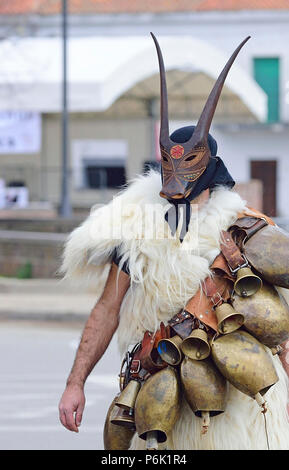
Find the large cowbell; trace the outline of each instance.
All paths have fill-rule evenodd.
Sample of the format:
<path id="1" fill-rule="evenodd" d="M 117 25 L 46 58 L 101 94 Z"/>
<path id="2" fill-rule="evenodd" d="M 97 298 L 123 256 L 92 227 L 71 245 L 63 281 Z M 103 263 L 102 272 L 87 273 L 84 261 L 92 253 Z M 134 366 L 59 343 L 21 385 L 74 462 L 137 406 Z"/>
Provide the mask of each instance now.
<path id="1" fill-rule="evenodd" d="M 115 405 L 118 398 L 118 396 L 116 396 L 111 404 L 107 413 L 103 434 L 104 448 L 106 450 L 129 450 L 131 440 L 135 432 L 135 430 L 125 427 L 116 425 L 111 422 L 112 419 L 118 411 L 118 409 Z"/>
<path id="2" fill-rule="evenodd" d="M 289 338 L 289 308 L 287 303 L 283 297 L 277 291 L 271 284 L 264 283 L 262 288 L 253 296 L 246 298 L 235 296 L 233 300 L 233 305 L 236 310 L 244 315 L 245 319 L 244 328 L 262 343 L 270 348 L 273 348 L 281 344 Z"/>
<path id="3" fill-rule="evenodd" d="M 137 433 L 141 439 L 148 440 L 151 434 L 155 434 L 156 443 L 162 443 L 166 441 L 168 433 L 171 431 L 179 415 L 180 399 L 180 393 L 178 376 L 176 370 L 169 366 L 149 377 L 140 390 L 137 397 L 135 405 L 135 421 Z"/>
<path id="4" fill-rule="evenodd" d="M 263 279 L 274 285 L 280 286 L 285 288 L 289 288 L 289 234 L 277 226 L 268 225 L 256 232 L 244 245 L 243 250 L 246 257 L 251 266 L 253 266 Z"/>
<path id="5" fill-rule="evenodd" d="M 205 359 L 201 361 L 191 359 L 187 357 L 182 361 L 180 373 L 185 396 L 188 403 L 195 415 L 203 419 L 203 429 L 209 425 L 209 419 L 211 416 L 215 416 L 225 411 L 227 398 L 227 383 L 224 377 L 220 373 L 210 358 Z"/>
<path id="6" fill-rule="evenodd" d="M 258 399 L 257 397 L 266 393 L 272 385 L 276 383 L 278 379 L 271 357 L 267 353 L 264 346 L 255 338 L 246 331 L 238 330 L 227 335 L 221 336 L 216 339 L 212 342 L 212 357 L 217 367 L 227 380 L 239 390 L 252 398 Z"/>

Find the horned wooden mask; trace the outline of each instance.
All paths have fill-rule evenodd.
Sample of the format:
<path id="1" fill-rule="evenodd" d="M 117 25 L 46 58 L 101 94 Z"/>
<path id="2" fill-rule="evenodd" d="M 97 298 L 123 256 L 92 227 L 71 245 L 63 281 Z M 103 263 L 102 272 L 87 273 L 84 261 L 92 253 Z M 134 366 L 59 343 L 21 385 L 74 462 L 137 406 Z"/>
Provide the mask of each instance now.
<path id="1" fill-rule="evenodd" d="M 208 143 L 208 136 L 211 124 L 221 91 L 228 73 L 234 61 L 242 47 L 248 40 L 250 36 L 241 42 L 228 61 L 218 78 L 208 98 L 197 124 L 193 134 L 187 142 L 180 144 L 172 141 L 169 134 L 168 103 L 165 69 L 161 50 L 158 42 L 155 36 L 151 32 L 156 48 L 158 57 L 160 74 L 160 95 L 161 100 L 160 121 L 160 143 L 162 172 L 163 186 L 159 196 L 169 199 L 179 199 L 186 198 L 192 191 L 198 179 L 206 169 L 211 155 Z"/>

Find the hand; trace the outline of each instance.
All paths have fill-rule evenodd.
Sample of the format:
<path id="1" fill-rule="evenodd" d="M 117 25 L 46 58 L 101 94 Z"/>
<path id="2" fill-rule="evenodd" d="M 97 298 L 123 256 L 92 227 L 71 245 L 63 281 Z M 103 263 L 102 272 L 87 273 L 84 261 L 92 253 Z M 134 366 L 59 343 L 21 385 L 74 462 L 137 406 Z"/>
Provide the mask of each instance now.
<path id="1" fill-rule="evenodd" d="M 85 406 L 85 397 L 83 387 L 79 385 L 69 384 L 66 388 L 63 394 L 59 404 L 59 418 L 63 426 L 70 430 L 70 431 L 79 432 L 78 428 L 81 424 L 83 411 Z"/>

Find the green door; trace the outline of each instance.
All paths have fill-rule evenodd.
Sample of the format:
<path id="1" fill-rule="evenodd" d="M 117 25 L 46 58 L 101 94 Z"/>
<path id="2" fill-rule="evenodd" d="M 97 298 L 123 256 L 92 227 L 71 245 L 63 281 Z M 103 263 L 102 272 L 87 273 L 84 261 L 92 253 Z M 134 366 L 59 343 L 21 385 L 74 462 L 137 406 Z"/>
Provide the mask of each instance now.
<path id="1" fill-rule="evenodd" d="M 268 116 L 267 118 L 268 122 L 275 122 L 279 121 L 279 58 L 254 58 L 254 77 L 256 81 L 266 93 L 268 97 Z"/>

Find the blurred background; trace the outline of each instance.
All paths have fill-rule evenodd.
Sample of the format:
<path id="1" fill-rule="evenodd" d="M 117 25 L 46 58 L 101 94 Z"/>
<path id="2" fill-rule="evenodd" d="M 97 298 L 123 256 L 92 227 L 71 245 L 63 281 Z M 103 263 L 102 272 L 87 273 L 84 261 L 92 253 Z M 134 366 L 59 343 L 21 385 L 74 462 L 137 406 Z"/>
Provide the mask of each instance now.
<path id="1" fill-rule="evenodd" d="M 272 217 L 281 226 L 289 231 L 289 4 L 281 0 L 0 0 L 0 309 L 1 331 L 0 445 L 1 449 L 43 449 L 102 448 L 102 428 L 106 410 L 117 388 L 118 359 L 114 339 L 107 354 L 96 368 L 87 384 L 88 407 L 82 431 L 78 436 L 62 429 L 58 423 L 57 405 L 73 360 L 82 327 L 95 300 L 92 294 L 77 292 L 60 283 L 57 275 L 63 243 L 68 233 L 86 217 L 92 204 L 108 202 L 121 186 L 136 175 L 158 165 L 160 158 L 158 145 L 159 123 L 159 78 L 157 56 L 149 32 L 153 31 L 158 38 L 163 52 L 167 73 L 171 130 L 196 122 L 211 88 L 225 63 L 237 45 L 249 34 L 253 37 L 242 50 L 227 79 L 216 113 L 211 131 L 218 143 L 218 151 L 237 182 L 236 190 L 254 207 Z"/>

